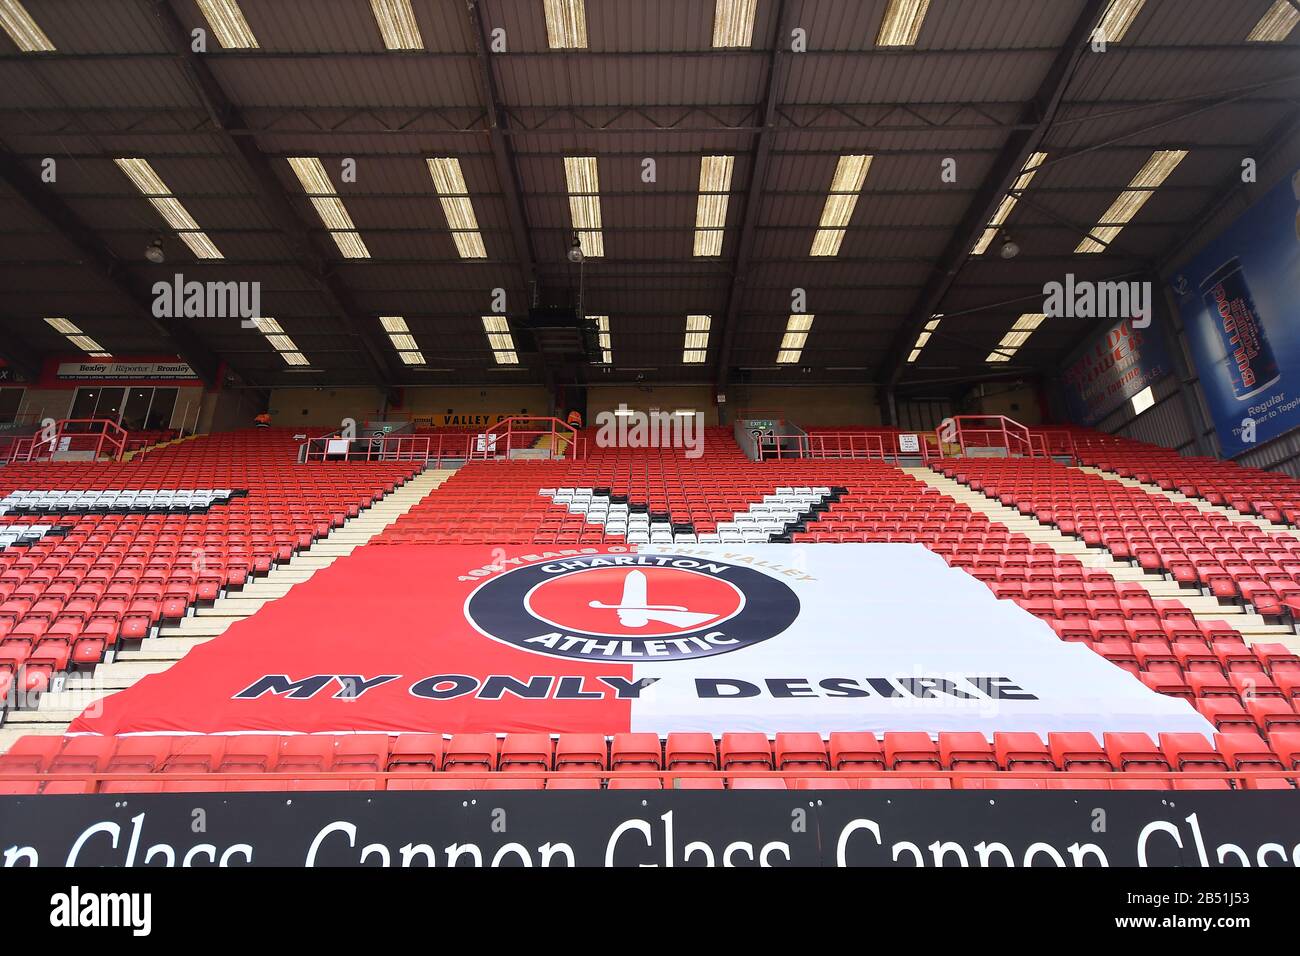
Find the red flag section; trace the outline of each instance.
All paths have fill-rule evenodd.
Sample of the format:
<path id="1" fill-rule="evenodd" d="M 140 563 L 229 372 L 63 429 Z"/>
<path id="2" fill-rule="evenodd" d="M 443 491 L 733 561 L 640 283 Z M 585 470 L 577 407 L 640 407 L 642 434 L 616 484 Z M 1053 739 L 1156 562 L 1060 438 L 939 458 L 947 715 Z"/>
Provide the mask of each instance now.
<path id="1" fill-rule="evenodd" d="M 487 570 L 495 552 L 480 546 L 410 545 L 360 548 L 212 640 L 198 646 L 164 673 L 149 676 L 89 709 L 70 725 L 69 733 L 130 734 L 140 733 L 503 732 L 612 732 L 629 727 L 631 682 L 631 663 L 551 658 L 487 638 L 467 618 L 464 605 L 472 591 L 494 573 Z M 594 552 L 595 548 L 532 552 L 514 548 L 519 556 L 505 560 L 507 570 Z"/>

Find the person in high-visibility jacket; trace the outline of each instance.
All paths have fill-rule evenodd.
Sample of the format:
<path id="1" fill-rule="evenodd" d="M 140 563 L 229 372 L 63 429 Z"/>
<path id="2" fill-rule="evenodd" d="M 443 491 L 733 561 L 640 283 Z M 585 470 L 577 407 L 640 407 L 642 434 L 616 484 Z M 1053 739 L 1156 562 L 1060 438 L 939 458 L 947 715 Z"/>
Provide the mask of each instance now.
<path id="1" fill-rule="evenodd" d="M 583 429 L 583 415 L 576 409 L 569 411 L 566 420 L 567 424 L 576 429 Z"/>
<path id="2" fill-rule="evenodd" d="M 258 428 L 269 428 L 271 424 L 271 417 L 268 411 L 263 411 L 254 417 L 254 425 Z"/>

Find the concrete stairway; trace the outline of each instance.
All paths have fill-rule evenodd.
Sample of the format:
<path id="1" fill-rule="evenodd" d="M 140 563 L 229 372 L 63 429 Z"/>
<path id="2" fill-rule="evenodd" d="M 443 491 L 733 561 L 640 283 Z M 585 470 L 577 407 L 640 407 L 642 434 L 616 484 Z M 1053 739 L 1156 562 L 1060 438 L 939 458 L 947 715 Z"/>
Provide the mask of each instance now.
<path id="1" fill-rule="evenodd" d="M 158 636 L 141 641 L 138 648 L 120 650 L 113 661 L 99 664 L 92 673 L 81 672 L 70 676 L 62 687 L 43 694 L 35 710 L 12 710 L 0 732 L 0 753 L 7 749 L 17 737 L 29 734 L 63 734 L 69 722 L 98 700 L 127 687 L 144 676 L 162 672 L 196 646 L 224 633 L 231 625 L 253 615 L 266 604 L 284 596 L 294 586 L 370 541 L 455 473 L 451 470 L 426 470 L 304 551 L 297 553 L 287 564 L 274 566 L 268 574 L 252 580 L 240 590 L 229 592 L 210 607 L 200 607 L 178 622 L 162 627 Z"/>
<path id="2" fill-rule="evenodd" d="M 206 437 L 206 433 L 201 434 L 191 434 L 137 449 L 127 452 L 123 456 L 122 461 L 129 461 L 138 456 L 167 447 L 196 439 L 202 437 Z"/>
<path id="3" fill-rule="evenodd" d="M 1239 605 L 1221 605 L 1216 598 L 1202 594 L 1197 590 L 1183 588 L 1176 582 L 1159 575 L 1149 574 L 1139 567 L 1118 561 L 1104 548 L 1089 548 L 1081 540 L 1065 535 L 1054 526 L 1042 524 L 1037 520 L 927 468 L 913 467 L 902 470 L 961 503 L 1037 543 L 1044 544 L 1061 554 L 1077 556 L 1086 567 L 1107 571 L 1118 582 L 1136 582 L 1157 599 L 1178 599 L 1200 620 L 1222 620 L 1240 632 L 1248 643 L 1279 642 L 1300 653 L 1300 639 L 1291 628 L 1285 625 L 1267 623 L 1260 615 L 1246 612 Z"/>

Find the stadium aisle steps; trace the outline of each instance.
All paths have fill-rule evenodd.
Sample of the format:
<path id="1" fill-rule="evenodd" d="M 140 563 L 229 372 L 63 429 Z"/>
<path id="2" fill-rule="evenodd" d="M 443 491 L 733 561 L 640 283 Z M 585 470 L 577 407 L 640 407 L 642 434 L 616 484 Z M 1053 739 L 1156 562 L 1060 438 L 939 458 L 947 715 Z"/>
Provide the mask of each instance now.
<path id="1" fill-rule="evenodd" d="M 1115 472 L 1105 470 L 1092 466 L 1076 466 L 1072 470 L 1091 475 L 1129 487 L 1137 488 L 1149 494 L 1162 496 L 1175 503 L 1188 505 L 1206 513 L 1214 513 L 1219 514 L 1234 522 L 1252 524 L 1266 531 L 1275 532 L 1284 531 L 1290 526 L 1276 524 L 1258 516 L 1244 513 L 1229 506 L 1223 506 L 1211 503 L 1202 498 L 1188 496 L 1177 491 L 1162 488 L 1156 483 L 1143 482 L 1136 479 L 1124 477 Z"/>
<path id="2" fill-rule="evenodd" d="M 285 595 L 293 587 L 375 537 L 441 485 L 454 472 L 450 470 L 428 470 L 416 476 L 388 496 L 290 559 L 287 564 L 274 567 L 269 573 L 218 599 L 211 607 L 195 608 L 195 613 L 160 629 L 159 637 L 143 640 L 138 648 L 120 651 L 113 662 L 98 665 L 92 673 L 71 675 L 61 691 L 44 693 L 36 710 L 12 712 L 0 732 L 0 752 L 6 751 L 16 738 L 29 734 L 63 734 L 71 720 L 95 701 L 127 687 L 143 676 L 163 671 L 195 646 L 221 634 L 234 623 L 249 617 L 267 603 Z"/>
<path id="3" fill-rule="evenodd" d="M 129 450 L 122 455 L 122 461 L 130 461 L 148 453 L 203 437 L 206 433 L 201 434 L 193 434 L 169 439 Z"/>
<path id="4" fill-rule="evenodd" d="M 1060 553 L 1078 556 L 1087 566 L 1107 571 L 1118 581 L 1137 583 L 1155 599 L 1176 599 L 1183 603 L 1199 621 L 1222 620 L 1239 632 L 1248 643 L 1282 643 L 1294 650 L 1300 650 L 1300 642 L 1290 627 L 1266 623 L 1260 615 L 1246 612 L 1238 606 L 1219 604 L 1215 599 L 1180 587 L 1176 582 L 1145 573 L 1141 568 L 1117 561 L 1104 548 L 1090 548 L 1080 540 L 1067 536 L 1053 525 L 1047 525 L 926 467 L 910 467 L 900 469 L 961 503 L 1037 543 L 1045 544 Z"/>

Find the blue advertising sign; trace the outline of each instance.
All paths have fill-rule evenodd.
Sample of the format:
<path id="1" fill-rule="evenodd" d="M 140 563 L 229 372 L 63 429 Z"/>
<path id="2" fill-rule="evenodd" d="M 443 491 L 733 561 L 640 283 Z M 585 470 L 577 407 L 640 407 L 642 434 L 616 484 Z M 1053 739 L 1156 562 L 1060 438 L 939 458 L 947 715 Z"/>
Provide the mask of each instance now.
<path id="1" fill-rule="evenodd" d="M 1119 321 L 1094 337 L 1066 363 L 1063 375 L 1064 394 L 1072 421 L 1092 426 L 1133 396 L 1170 372 L 1171 366 L 1163 335 L 1155 327 L 1137 328 L 1130 317 Z"/>
<path id="2" fill-rule="evenodd" d="M 1279 183 L 1174 274 L 1171 281 L 1200 380 L 1224 455 L 1231 458 L 1300 426 L 1300 210 L 1300 173 L 1299 169 Z"/>

